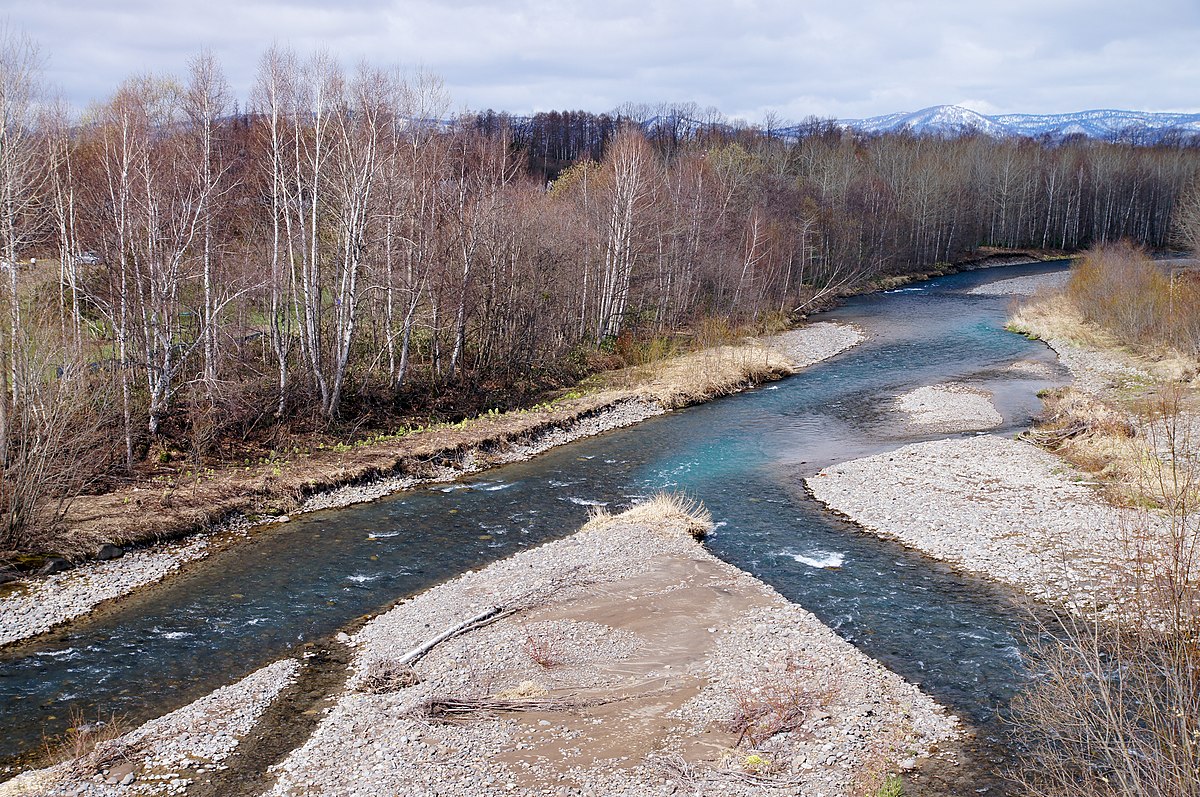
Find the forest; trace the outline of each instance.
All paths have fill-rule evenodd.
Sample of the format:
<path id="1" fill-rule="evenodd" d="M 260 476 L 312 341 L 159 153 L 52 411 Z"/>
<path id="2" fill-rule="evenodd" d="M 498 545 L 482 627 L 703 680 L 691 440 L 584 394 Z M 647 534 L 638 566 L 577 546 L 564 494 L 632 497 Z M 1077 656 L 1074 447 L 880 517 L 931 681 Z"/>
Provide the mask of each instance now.
<path id="1" fill-rule="evenodd" d="M 1122 239 L 1153 250 L 1177 245 L 1180 210 L 1194 201 L 1200 148 L 1185 140 L 1150 146 L 1086 139 L 1040 140 L 857 134 L 816 119 L 787 131 L 740 124 L 684 107 L 665 114 L 632 107 L 600 115 L 575 110 L 519 118 L 491 112 L 459 115 L 438 77 L 366 64 L 349 71 L 327 54 L 303 57 L 278 46 L 263 54 L 251 95 L 236 99 L 213 55 L 199 54 L 182 76 L 130 76 L 106 100 L 76 114 L 53 100 L 33 44 L 11 33 L 0 50 L 0 306 L 0 509 L 0 550 L 14 543 L 37 501 L 115 485 L 178 450 L 214 462 L 316 430 L 346 439 L 415 418 L 450 418 L 531 403 L 597 369 L 619 366 L 648 339 L 684 346 L 704 323 L 731 330 L 779 327 L 886 278 L 943 267 L 991 247 L 1069 252 Z"/>

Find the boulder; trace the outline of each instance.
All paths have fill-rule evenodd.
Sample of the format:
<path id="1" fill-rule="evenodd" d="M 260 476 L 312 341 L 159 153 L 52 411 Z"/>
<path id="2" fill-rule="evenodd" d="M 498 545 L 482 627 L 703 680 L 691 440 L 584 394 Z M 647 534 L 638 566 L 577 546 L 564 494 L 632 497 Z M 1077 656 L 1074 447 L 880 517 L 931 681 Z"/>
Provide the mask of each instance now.
<path id="1" fill-rule="evenodd" d="M 71 568 L 70 562 L 65 559 L 58 557 L 49 557 L 37 572 L 37 575 L 44 576 L 63 572 Z"/>
<path id="2" fill-rule="evenodd" d="M 116 559 L 124 556 L 125 550 L 120 546 L 113 544 L 105 544 L 100 547 L 95 555 L 95 558 L 102 561 Z"/>

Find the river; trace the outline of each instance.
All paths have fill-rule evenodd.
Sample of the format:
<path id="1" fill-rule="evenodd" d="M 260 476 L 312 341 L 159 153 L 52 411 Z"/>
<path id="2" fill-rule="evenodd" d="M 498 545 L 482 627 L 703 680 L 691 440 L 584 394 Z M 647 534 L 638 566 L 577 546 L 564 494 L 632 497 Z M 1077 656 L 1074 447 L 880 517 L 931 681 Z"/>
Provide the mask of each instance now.
<path id="1" fill-rule="evenodd" d="M 894 396 L 923 385 L 960 380 L 993 392 L 1008 435 L 1026 426 L 1040 406 L 1035 392 L 1054 383 L 1004 370 L 1018 358 L 1058 365 L 1047 347 L 1001 329 L 1011 298 L 967 295 L 966 290 L 984 282 L 1063 269 L 1061 262 L 969 272 L 853 299 L 821 319 L 858 323 L 870 338 L 855 349 L 788 379 L 556 449 L 527 462 L 505 466 L 461 482 L 399 493 L 374 503 L 306 515 L 260 531 L 146 590 L 58 632 L 0 653 L 0 762 L 12 762 L 67 726 L 73 711 L 92 718 L 118 712 L 134 723 L 164 713 L 371 612 L 459 573 L 574 531 L 595 505 L 617 510 L 657 490 L 681 490 L 705 502 L 718 524 L 707 544 L 717 555 L 765 580 L 865 651 L 977 724 L 987 725 L 1006 704 L 1021 678 L 1022 625 L 1027 609 L 1002 590 L 860 531 L 826 511 L 803 491 L 802 478 L 832 463 L 943 435 L 915 435 L 891 407 Z"/>

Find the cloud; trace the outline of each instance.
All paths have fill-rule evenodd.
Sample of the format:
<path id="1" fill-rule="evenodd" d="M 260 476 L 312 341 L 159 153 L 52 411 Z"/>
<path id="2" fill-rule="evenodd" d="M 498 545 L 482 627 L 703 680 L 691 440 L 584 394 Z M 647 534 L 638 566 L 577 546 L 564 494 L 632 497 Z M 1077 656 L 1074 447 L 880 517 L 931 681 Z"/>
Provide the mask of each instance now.
<path id="1" fill-rule="evenodd" d="M 324 47 L 349 67 L 363 59 L 382 65 L 424 66 L 444 77 L 457 107 L 525 112 L 559 107 L 606 111 L 624 102 L 692 101 L 755 121 L 770 110 L 790 119 L 811 115 L 859 117 L 967 99 L 973 108 L 1004 112 L 1055 112 L 1097 107 L 1127 107 L 1151 110 L 1199 110 L 1193 89 L 1200 77 L 1200 56 L 1194 46 L 1200 27 L 1200 7 L 1189 0 L 1153 0 L 1135 5 L 1113 0 L 930 0 L 926 2 L 891 0 L 738 0 L 734 2 L 530 0 L 490 3 L 469 0 L 351 0 L 334 5 L 320 0 L 95 1 L 49 0 L 10 9 L 10 22 L 38 39 L 50 58 L 48 76 L 77 107 L 106 98 L 124 77 L 144 70 L 181 74 L 189 58 L 205 46 L 214 51 L 240 98 L 248 97 L 262 52 L 276 41 L 305 54 Z"/>

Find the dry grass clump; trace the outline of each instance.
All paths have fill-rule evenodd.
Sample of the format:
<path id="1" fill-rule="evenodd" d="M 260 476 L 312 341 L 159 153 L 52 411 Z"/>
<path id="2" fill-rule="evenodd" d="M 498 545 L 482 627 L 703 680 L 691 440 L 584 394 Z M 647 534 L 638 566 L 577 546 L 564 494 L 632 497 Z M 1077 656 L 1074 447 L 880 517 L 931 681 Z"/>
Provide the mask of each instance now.
<path id="1" fill-rule="evenodd" d="M 373 661 L 368 665 L 364 674 L 356 686 L 357 691 L 372 694 L 380 694 L 394 692 L 417 685 L 420 681 L 419 676 L 411 665 L 394 660 L 386 659 L 378 659 Z"/>
<path id="2" fill-rule="evenodd" d="M 1062 456 L 1079 469 L 1109 484 L 1112 489 L 1111 497 L 1119 504 L 1139 503 L 1134 498 L 1135 486 L 1139 483 L 1140 465 L 1147 455 L 1146 443 L 1138 437 L 1131 414 L 1089 394 L 1072 388 L 1064 388 L 1043 395 L 1044 411 L 1037 427 L 1023 435 L 1027 439 Z"/>
<path id="3" fill-rule="evenodd" d="M 595 508 L 584 530 L 602 528 L 614 522 L 628 523 L 656 528 L 683 526 L 685 531 L 696 540 L 702 540 L 715 526 L 710 512 L 697 500 L 682 494 L 661 492 L 617 515 L 613 515 L 603 508 Z"/>
<path id="4" fill-rule="evenodd" d="M 1086 322 L 1071 299 L 1062 291 L 1049 291 L 1040 293 L 1016 306 L 1009 316 L 1008 329 L 1044 340 L 1060 339 L 1077 346 L 1111 351 L 1120 347 L 1115 337 L 1101 328 Z"/>
<path id="5" fill-rule="evenodd" d="M 140 749 L 140 744 L 128 742 L 123 738 L 131 728 L 122 715 L 112 714 L 106 719 L 89 722 L 81 710 L 71 709 L 71 726 L 61 738 L 45 741 L 46 758 L 57 763 L 70 762 L 72 772 L 81 777 L 90 777 L 96 773 L 131 759 Z"/>

